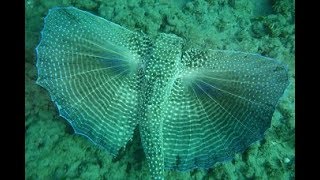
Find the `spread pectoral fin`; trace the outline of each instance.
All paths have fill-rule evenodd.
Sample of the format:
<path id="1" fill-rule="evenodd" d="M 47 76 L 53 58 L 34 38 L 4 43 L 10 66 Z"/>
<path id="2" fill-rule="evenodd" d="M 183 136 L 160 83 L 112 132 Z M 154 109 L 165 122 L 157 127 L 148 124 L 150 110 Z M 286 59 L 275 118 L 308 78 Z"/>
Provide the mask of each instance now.
<path id="1" fill-rule="evenodd" d="M 257 55 L 230 51 L 201 51 L 191 50 L 184 54 L 183 59 L 184 71 L 179 75 L 174 84 L 171 95 L 169 99 L 169 104 L 165 110 L 164 135 L 164 146 L 165 166 L 170 169 L 187 170 L 199 167 L 209 168 L 216 162 L 222 161 L 233 157 L 235 153 L 245 150 L 249 145 L 257 140 L 261 139 L 266 129 L 270 127 L 271 119 L 277 103 L 288 83 L 287 70 L 283 65 L 274 60 Z"/>

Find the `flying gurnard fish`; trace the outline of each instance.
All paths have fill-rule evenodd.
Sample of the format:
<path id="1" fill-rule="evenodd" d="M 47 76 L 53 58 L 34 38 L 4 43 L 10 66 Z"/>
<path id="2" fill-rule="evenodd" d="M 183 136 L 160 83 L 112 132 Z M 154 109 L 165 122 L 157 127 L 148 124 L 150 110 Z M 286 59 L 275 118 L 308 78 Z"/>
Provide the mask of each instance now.
<path id="1" fill-rule="evenodd" d="M 164 179 L 164 169 L 170 169 L 182 171 L 191 170 L 195 168 L 210 168 L 217 162 L 224 161 L 232 158 L 235 153 L 242 152 L 252 143 L 262 138 L 265 131 L 270 127 L 271 119 L 278 101 L 288 84 L 287 69 L 282 63 L 273 59 L 254 54 L 233 51 L 202 49 L 183 49 L 184 40 L 176 35 L 160 33 L 157 37 L 152 38 L 142 33 L 133 32 L 111 22 L 84 11 L 72 7 L 52 8 L 45 19 L 41 40 L 36 49 L 37 55 L 38 84 L 48 90 L 61 115 L 71 124 L 77 134 L 82 134 L 115 156 L 120 148 L 125 146 L 132 137 L 135 127 L 139 129 L 142 144 L 152 179 Z"/>

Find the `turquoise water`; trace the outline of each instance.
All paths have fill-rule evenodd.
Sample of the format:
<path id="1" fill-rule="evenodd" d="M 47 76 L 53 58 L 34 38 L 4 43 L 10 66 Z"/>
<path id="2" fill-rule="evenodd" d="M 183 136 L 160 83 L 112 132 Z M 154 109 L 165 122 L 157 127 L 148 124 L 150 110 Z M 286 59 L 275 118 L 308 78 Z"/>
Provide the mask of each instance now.
<path id="1" fill-rule="evenodd" d="M 48 92 L 34 83 L 37 77 L 35 63 L 36 63 L 35 48 L 40 39 L 40 32 L 43 26 L 43 20 L 49 9 L 55 6 L 73 6 L 93 13 L 135 31 L 143 31 L 151 36 L 161 32 L 172 33 L 184 38 L 188 46 L 203 48 L 235 50 L 247 52 L 257 53 L 280 60 L 287 64 L 289 69 L 290 83 L 274 114 L 271 127 L 266 133 L 265 139 L 252 145 L 242 154 L 237 154 L 234 160 L 217 164 L 208 170 L 196 170 L 188 172 L 165 171 L 165 179 L 294 179 L 294 130 L 295 126 L 294 107 L 294 1 L 275 1 L 259 0 L 252 4 L 252 1 L 212 0 L 185 1 L 181 0 L 173 2 L 168 0 L 150 1 L 111 1 L 62 1 L 26 1 L 26 75 L 25 79 L 26 109 L 25 113 L 26 121 L 26 162 L 25 166 L 26 174 L 26 179 L 146 179 L 150 178 L 148 169 L 137 132 L 132 142 L 128 143 L 127 147 L 115 158 L 80 135 L 75 135 L 69 124 L 59 116 L 56 108 L 50 100 Z"/>

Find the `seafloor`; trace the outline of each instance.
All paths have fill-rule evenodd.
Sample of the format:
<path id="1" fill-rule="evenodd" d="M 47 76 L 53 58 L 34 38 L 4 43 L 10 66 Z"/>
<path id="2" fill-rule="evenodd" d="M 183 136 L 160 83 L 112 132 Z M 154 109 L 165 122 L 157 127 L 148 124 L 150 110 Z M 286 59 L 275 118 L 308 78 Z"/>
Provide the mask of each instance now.
<path id="1" fill-rule="evenodd" d="M 58 114 L 56 107 L 50 100 L 48 92 L 34 83 L 37 77 L 35 48 L 40 39 L 40 32 L 43 26 L 43 20 L 49 9 L 55 6 L 74 6 L 91 12 L 123 26 L 131 30 L 140 31 L 151 35 L 159 32 L 172 33 L 184 38 L 188 45 L 200 48 L 223 49 L 257 53 L 280 60 L 288 64 L 290 84 L 281 99 L 273 117 L 271 127 L 265 134 L 265 139 L 252 145 L 242 154 L 237 154 L 232 161 L 217 164 L 213 167 L 207 170 L 200 169 L 188 172 L 165 171 L 165 179 L 286 179 L 295 179 L 295 165 L 295 54 L 295 20 L 295 12 L 294 1 L 290 0 L 173 0 L 61 0 L 54 1 L 50 0 L 25 0 L 26 13 L 25 20 L 26 49 L 25 60 L 25 126 L 26 130 L 25 149 L 26 160 L 25 165 L 26 179 L 116 179 L 150 179 L 149 172 L 137 133 L 132 142 L 128 142 L 126 149 L 120 152 L 118 156 L 114 158 L 101 148 L 97 147 L 83 136 L 74 134 L 72 127 L 62 118 Z"/>

